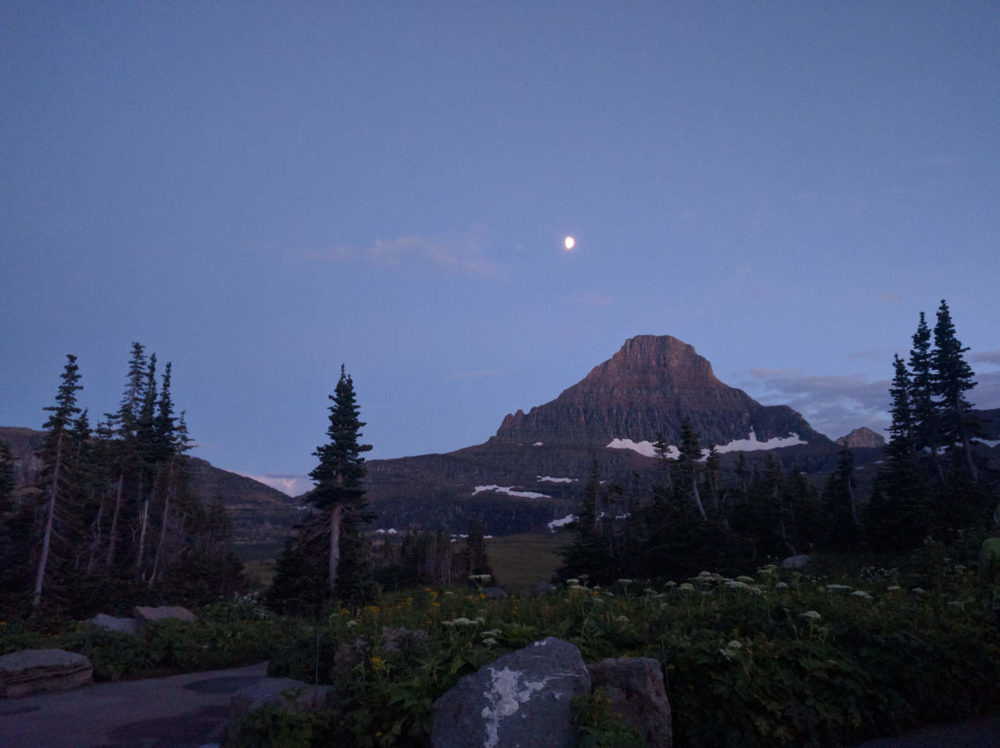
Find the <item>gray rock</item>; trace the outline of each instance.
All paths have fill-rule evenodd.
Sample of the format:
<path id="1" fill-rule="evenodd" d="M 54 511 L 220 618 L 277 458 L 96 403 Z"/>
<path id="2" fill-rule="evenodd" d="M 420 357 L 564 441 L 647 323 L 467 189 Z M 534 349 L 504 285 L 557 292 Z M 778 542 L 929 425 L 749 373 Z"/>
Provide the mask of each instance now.
<path id="1" fill-rule="evenodd" d="M 230 721 L 234 723 L 254 710 L 272 704 L 280 705 L 290 711 L 305 711 L 322 707 L 326 702 L 327 697 L 331 690 L 331 686 L 317 686 L 289 678 L 263 678 L 253 685 L 236 691 L 230 698 Z"/>
<path id="2" fill-rule="evenodd" d="M 116 617 L 104 614 L 97 614 L 91 621 L 94 625 L 120 633 L 132 635 L 139 635 L 139 622 L 134 618 L 124 618 Z"/>
<path id="3" fill-rule="evenodd" d="M 593 688 L 603 687 L 610 702 L 611 711 L 627 725 L 638 731 L 649 748 L 672 748 L 672 734 L 671 708 L 666 692 L 661 666 L 657 660 L 649 658 L 624 658 L 620 659 L 607 659 L 588 666 Z"/>
<path id="4" fill-rule="evenodd" d="M 152 607 L 138 606 L 133 609 L 133 616 L 139 624 L 140 628 L 151 622 L 169 619 L 177 619 L 186 622 L 197 622 L 197 616 L 187 609 L 181 606 L 166 606 Z"/>
<path id="5" fill-rule="evenodd" d="M 435 703 L 433 708 L 431 742 L 436 748 L 499 748 L 503 746 L 536 746 L 548 748 L 569 748 L 576 744 L 576 734 L 572 724 L 571 702 L 574 697 L 590 692 L 590 677 L 579 650 L 573 645 L 552 636 L 512 653 L 505 655 L 471 675 L 464 677 Z"/>
<path id="6" fill-rule="evenodd" d="M 0 698 L 15 698 L 41 691 L 60 691 L 75 688 L 92 682 L 93 667 L 88 658 L 80 654 L 57 649 L 29 649 L 0 656 Z"/>
<path id="7" fill-rule="evenodd" d="M 789 570 L 796 570 L 804 568 L 811 560 L 809 555 L 802 554 L 801 554 L 785 558 L 781 563 L 781 568 Z"/>

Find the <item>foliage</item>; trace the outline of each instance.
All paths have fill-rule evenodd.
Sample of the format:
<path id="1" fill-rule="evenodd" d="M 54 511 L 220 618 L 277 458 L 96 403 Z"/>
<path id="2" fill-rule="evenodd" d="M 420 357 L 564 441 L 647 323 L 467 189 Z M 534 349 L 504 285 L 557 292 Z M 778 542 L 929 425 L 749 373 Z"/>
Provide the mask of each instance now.
<path id="1" fill-rule="evenodd" d="M 645 743 L 639 733 L 615 717 L 610 708 L 610 700 L 601 686 L 589 694 L 575 698 L 573 702 L 574 725 L 578 731 L 578 748 L 643 748 Z"/>
<path id="2" fill-rule="evenodd" d="M 54 405 L 46 407 L 45 439 L 37 455 L 41 465 L 34 488 L 23 487 L 21 500 L 6 513 L 0 496 L 0 545 L 0 594 L 16 615 L 27 615 L 43 607 L 82 618 L 128 601 L 129 605 L 153 603 L 168 597 L 172 603 L 195 605 L 233 593 L 240 585 L 241 566 L 227 548 L 232 533 L 223 509 L 207 505 L 191 488 L 188 481 L 187 434 L 183 413 L 175 416 L 171 390 L 171 366 L 168 362 L 157 387 L 155 353 L 147 357 L 143 345 L 134 342 L 120 407 L 91 430 L 86 413 L 76 403 L 81 377 L 75 356 L 68 356 Z"/>

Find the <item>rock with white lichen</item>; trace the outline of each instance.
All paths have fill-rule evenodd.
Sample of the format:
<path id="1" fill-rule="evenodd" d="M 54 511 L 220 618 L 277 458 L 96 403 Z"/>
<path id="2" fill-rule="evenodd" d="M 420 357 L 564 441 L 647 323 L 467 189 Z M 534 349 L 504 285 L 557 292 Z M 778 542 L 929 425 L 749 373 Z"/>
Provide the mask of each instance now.
<path id="1" fill-rule="evenodd" d="M 465 677 L 434 703 L 431 742 L 437 748 L 501 748 L 505 746 L 543 746 L 550 748 L 570 747 L 576 745 L 576 735 L 572 723 L 572 699 L 590 692 L 590 676 L 577 646 L 553 637 L 549 637 L 500 658 L 471 675 Z"/>

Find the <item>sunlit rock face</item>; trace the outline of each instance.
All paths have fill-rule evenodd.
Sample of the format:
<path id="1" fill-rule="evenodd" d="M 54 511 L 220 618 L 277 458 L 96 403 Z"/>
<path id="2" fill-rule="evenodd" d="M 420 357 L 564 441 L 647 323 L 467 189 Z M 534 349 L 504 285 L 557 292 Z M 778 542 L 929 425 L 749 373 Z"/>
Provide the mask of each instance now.
<path id="1" fill-rule="evenodd" d="M 639 336 L 629 339 L 613 357 L 593 369 L 585 378 L 549 403 L 506 416 L 492 442 L 500 444 L 605 445 L 616 439 L 653 442 L 659 434 L 672 443 L 678 443 L 682 421 L 689 417 L 703 444 L 723 445 L 747 439 L 761 442 L 798 435 L 799 443 L 828 443 L 827 439 L 813 430 L 799 413 L 786 406 L 763 406 L 740 390 L 726 385 L 715 377 L 710 363 L 690 345 L 670 336 Z"/>
<path id="2" fill-rule="evenodd" d="M 866 427 L 862 427 L 853 430 L 847 435 L 836 440 L 838 445 L 850 448 L 880 448 L 885 446 L 885 439 L 879 434 Z"/>

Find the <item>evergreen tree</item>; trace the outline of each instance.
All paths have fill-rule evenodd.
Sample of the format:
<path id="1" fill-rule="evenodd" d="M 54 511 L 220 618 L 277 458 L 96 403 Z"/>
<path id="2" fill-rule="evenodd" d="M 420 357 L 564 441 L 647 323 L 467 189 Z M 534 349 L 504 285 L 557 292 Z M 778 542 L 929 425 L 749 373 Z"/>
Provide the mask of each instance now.
<path id="1" fill-rule="evenodd" d="M 921 311 L 917 330 L 912 337 L 913 347 L 910 352 L 909 362 L 910 376 L 910 391 L 909 398 L 911 410 L 913 447 L 918 450 L 928 449 L 934 455 L 940 443 L 938 434 L 937 411 L 934 401 L 932 370 L 931 334 L 926 322 L 925 314 Z"/>
<path id="2" fill-rule="evenodd" d="M 679 457 L 677 463 L 680 484 L 689 496 L 702 520 L 708 520 L 701 498 L 699 488 L 699 466 L 702 455 L 699 437 L 689 418 L 684 418 L 681 429 L 681 442 L 679 448 Z"/>
<path id="3" fill-rule="evenodd" d="M 841 450 L 837 470 L 828 478 L 823 494 L 824 508 L 829 519 L 826 541 L 827 547 L 837 550 L 847 550 L 856 546 L 859 538 L 859 530 L 858 507 L 853 476 L 854 467 L 853 456 L 846 444 Z"/>
<path id="4" fill-rule="evenodd" d="M 594 458 L 584 491 L 584 496 L 572 526 L 573 540 L 561 550 L 562 563 L 557 575 L 562 580 L 585 575 L 589 578 L 603 580 L 612 566 L 612 562 L 604 536 L 604 519 L 599 508 L 601 501 L 601 480 L 597 461 Z"/>
<path id="5" fill-rule="evenodd" d="M 56 398 L 56 404 L 45 408 L 50 414 L 43 428 L 46 432 L 43 445 L 38 455 L 42 463 L 38 484 L 44 499 L 44 518 L 32 597 L 32 606 L 39 606 L 44 592 L 50 563 L 54 566 L 65 559 L 58 557 L 53 548 L 53 540 L 59 537 L 58 524 L 65 523 L 77 487 L 74 483 L 75 451 L 76 443 L 83 435 L 73 433 L 74 416 L 82 411 L 77 405 L 76 392 L 82 389 L 76 356 L 69 354 L 67 359 Z"/>
<path id="6" fill-rule="evenodd" d="M 976 423 L 971 413 L 972 406 L 965 394 L 976 386 L 973 372 L 963 355 L 969 349 L 962 346 L 957 337 L 947 304 L 943 299 L 937 313 L 937 321 L 934 331 L 934 348 L 931 360 L 931 387 L 936 399 L 941 442 L 954 455 L 957 451 L 956 447 L 960 446 L 969 477 L 974 484 L 978 479 L 978 472 L 972 458 L 971 447 L 971 437 L 976 435 Z"/>
<path id="7" fill-rule="evenodd" d="M 4 440 L 0 439 L 0 523 L 5 514 L 11 510 L 13 506 L 13 494 L 15 485 L 14 481 L 13 470 L 14 459 L 10 449 L 10 445 Z"/>
<path id="8" fill-rule="evenodd" d="M 365 424 L 359 420 L 360 410 L 356 400 L 353 382 L 342 366 L 340 377 L 331 399 L 327 443 L 318 447 L 314 455 L 319 458 L 319 463 L 310 474 L 317 486 L 306 499 L 329 519 L 329 540 L 327 550 L 327 584 L 330 595 L 343 596 L 350 591 L 356 591 L 366 572 L 363 555 L 364 551 L 361 535 L 362 524 L 368 518 L 363 481 L 366 471 L 363 453 L 372 449 L 371 445 L 360 444 L 361 429 Z"/>
<path id="9" fill-rule="evenodd" d="M 885 460 L 878 474 L 864 523 L 867 545 L 879 550 L 901 550 L 915 546 L 927 533 L 930 519 L 927 501 L 927 484 L 917 457 L 914 418 L 911 403 L 912 382 L 904 361 L 897 354 L 894 358 L 894 375 L 890 389 L 892 423 L 889 428 L 890 438 L 884 449 Z"/>

